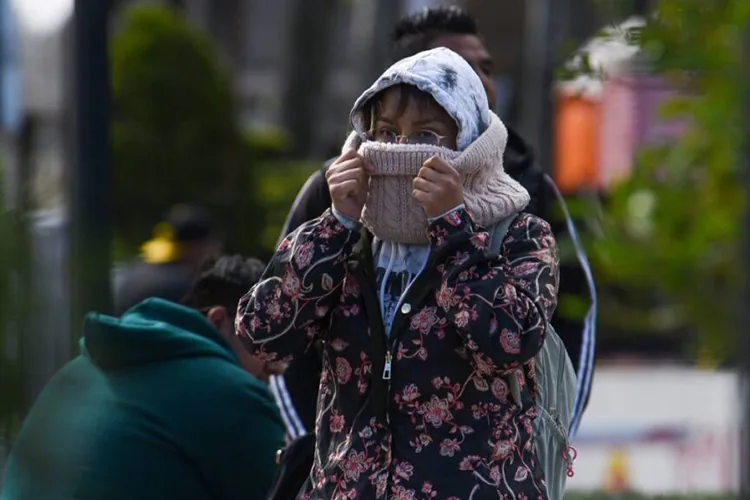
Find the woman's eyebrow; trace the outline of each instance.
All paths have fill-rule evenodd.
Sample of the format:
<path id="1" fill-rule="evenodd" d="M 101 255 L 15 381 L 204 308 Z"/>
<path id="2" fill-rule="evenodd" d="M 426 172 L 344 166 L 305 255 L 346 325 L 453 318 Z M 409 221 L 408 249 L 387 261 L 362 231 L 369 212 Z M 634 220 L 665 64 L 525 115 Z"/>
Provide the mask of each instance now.
<path id="1" fill-rule="evenodd" d="M 436 124 L 445 125 L 442 117 L 436 116 L 432 116 L 434 117 L 429 117 L 419 120 L 414 121 L 413 124 L 415 127 L 419 127 L 432 124 Z M 398 121 L 394 118 L 390 118 L 387 116 L 378 116 L 375 121 L 375 123 L 382 122 L 391 125 L 396 125 Z"/>
<path id="2" fill-rule="evenodd" d="M 431 124 L 437 124 L 444 125 L 444 123 L 442 119 L 438 117 L 429 117 L 431 118 L 427 118 L 420 120 L 415 121 L 414 124 L 416 126 L 423 126 Z"/>
<path id="3" fill-rule="evenodd" d="M 395 119 L 392 119 L 385 116 L 377 116 L 375 120 L 376 124 L 378 122 L 384 122 L 391 125 L 395 125 L 396 123 Z"/>

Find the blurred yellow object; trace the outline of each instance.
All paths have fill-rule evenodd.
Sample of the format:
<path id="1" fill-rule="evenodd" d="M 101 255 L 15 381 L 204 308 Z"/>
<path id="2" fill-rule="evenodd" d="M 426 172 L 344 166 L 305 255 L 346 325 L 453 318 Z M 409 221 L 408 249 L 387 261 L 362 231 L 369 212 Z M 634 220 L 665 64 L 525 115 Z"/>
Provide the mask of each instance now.
<path id="1" fill-rule="evenodd" d="M 179 245 L 174 239 L 174 230 L 168 223 L 160 223 L 155 226 L 153 233 L 153 238 L 144 243 L 141 247 L 142 256 L 145 262 L 155 264 L 162 264 L 176 261 L 180 256 L 180 250 Z"/>
<path id="2" fill-rule="evenodd" d="M 697 361 L 696 365 L 699 370 L 709 371 L 713 371 L 717 370 L 719 366 L 716 360 L 712 354 L 709 348 L 704 346 L 698 351 Z"/>
<path id="3" fill-rule="evenodd" d="M 618 493 L 630 491 L 630 474 L 629 457 L 626 451 L 621 448 L 616 448 L 611 454 L 606 474 L 605 483 L 605 489 L 607 492 Z"/>

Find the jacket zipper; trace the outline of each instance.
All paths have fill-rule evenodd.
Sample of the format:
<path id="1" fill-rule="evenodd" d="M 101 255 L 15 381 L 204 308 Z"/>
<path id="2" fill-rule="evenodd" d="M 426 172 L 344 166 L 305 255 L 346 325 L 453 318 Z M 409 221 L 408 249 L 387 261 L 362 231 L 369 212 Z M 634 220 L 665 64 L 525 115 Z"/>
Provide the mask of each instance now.
<path id="1" fill-rule="evenodd" d="M 391 347 L 387 339 L 381 310 L 370 274 L 366 266 L 371 266 L 371 259 L 364 258 L 365 262 L 356 267 L 356 274 L 361 283 L 361 288 L 366 309 L 371 319 L 370 327 L 373 338 L 373 370 L 372 374 L 374 387 L 381 384 L 376 379 L 386 382 L 386 387 L 382 388 L 384 393 L 380 401 L 373 401 L 374 410 L 381 421 L 389 422 L 387 405 L 392 365 Z M 376 364 L 379 360 L 379 354 L 383 355 L 384 365 L 381 373 L 376 372 L 379 368 Z M 377 353 L 382 348 L 383 352 Z M 383 343 L 378 346 L 377 342 Z"/>
<path id="2" fill-rule="evenodd" d="M 363 270 L 361 264 L 355 267 L 362 281 L 366 282 L 362 288 L 366 304 L 373 301 L 367 309 L 374 308 L 377 313 L 373 315 L 378 323 L 370 326 L 379 330 L 385 350 L 384 357 L 384 364 L 381 379 L 388 384 L 385 391 L 384 412 L 386 424 L 390 425 L 390 401 L 393 357 L 393 351 L 395 347 L 397 334 L 403 325 L 401 318 L 407 316 L 399 311 L 391 327 L 390 337 L 386 334 L 382 314 L 382 310 L 375 291 L 369 270 L 373 269 L 372 255 L 368 244 L 364 254 L 366 266 Z M 443 249 L 439 254 L 431 254 L 424 268 L 400 303 L 411 303 L 416 304 L 421 302 L 430 290 L 430 285 L 435 269 L 435 263 L 447 249 Z M 385 500 L 388 498 L 388 491 L 386 486 Z"/>
<path id="3" fill-rule="evenodd" d="M 390 405 L 391 383 L 392 361 L 392 357 L 391 350 L 392 346 L 386 345 L 385 362 L 382 377 L 387 383 L 386 392 L 385 413 L 386 423 L 390 425 L 390 410 L 389 412 Z"/>
<path id="4" fill-rule="evenodd" d="M 392 347 L 388 341 L 386 333 L 381 309 L 369 271 L 372 267 L 371 254 L 365 257 L 365 268 L 360 264 L 355 267 L 355 272 L 360 283 L 366 310 L 371 313 L 373 323 L 369 325 L 372 331 L 373 337 L 379 337 L 375 342 L 380 341 L 384 352 L 384 366 L 379 378 L 386 383 L 381 400 L 376 402 L 374 396 L 372 404 L 378 419 L 380 419 L 379 408 L 382 408 L 385 425 L 390 426 L 389 403 L 391 388 L 392 356 Z M 375 390 L 376 384 L 380 384 L 374 363 L 376 362 L 377 353 L 373 351 L 372 394 Z M 390 471 L 386 468 L 386 487 L 384 500 L 388 500 L 388 483 L 390 483 Z M 378 349 L 378 345 L 374 343 L 373 349 Z M 390 445 L 392 454 L 392 442 Z"/>
<path id="5" fill-rule="evenodd" d="M 392 356 L 391 351 L 387 350 L 385 354 L 385 361 L 384 368 L 382 376 L 383 380 L 391 381 Z M 390 347 L 392 346 L 387 346 Z"/>

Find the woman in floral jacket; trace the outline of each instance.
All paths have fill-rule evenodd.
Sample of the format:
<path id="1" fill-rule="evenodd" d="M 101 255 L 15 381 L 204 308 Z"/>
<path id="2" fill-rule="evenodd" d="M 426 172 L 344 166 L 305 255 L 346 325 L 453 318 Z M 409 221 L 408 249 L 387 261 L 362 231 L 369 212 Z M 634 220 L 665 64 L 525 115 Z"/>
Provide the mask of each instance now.
<path id="1" fill-rule="evenodd" d="M 460 56 L 440 47 L 403 60 L 391 67 L 356 101 L 350 118 L 353 129 L 342 154 L 326 174 L 333 202 L 330 211 L 296 230 L 281 243 L 262 280 L 241 300 L 236 331 L 250 351 L 269 360 L 291 360 L 320 340 L 324 342 L 324 368 L 320 383 L 314 467 L 299 499 L 412 499 L 421 498 L 546 500 L 547 494 L 532 438 L 536 384 L 533 358 L 543 344 L 547 325 L 557 303 L 558 262 L 555 242 L 547 222 L 523 212 L 529 194 L 506 174 L 501 165 L 508 131 L 490 110 L 480 79 Z M 489 228 L 508 219 L 512 221 L 498 258 L 488 254 Z M 517 406 L 509 393 L 508 376 L 520 378 L 522 407 Z"/>

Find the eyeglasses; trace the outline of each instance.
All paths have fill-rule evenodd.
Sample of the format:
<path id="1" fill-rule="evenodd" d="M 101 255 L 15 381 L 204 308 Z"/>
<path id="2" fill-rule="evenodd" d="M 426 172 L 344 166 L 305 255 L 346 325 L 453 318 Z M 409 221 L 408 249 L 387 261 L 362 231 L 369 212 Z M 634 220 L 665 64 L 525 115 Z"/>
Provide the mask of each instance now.
<path id="1" fill-rule="evenodd" d="M 399 135 L 391 130 L 383 128 L 368 131 L 369 140 L 377 142 L 397 144 L 408 144 L 423 145 L 438 146 L 448 137 L 440 135 L 432 131 L 426 130 L 419 131 L 406 135 Z"/>

